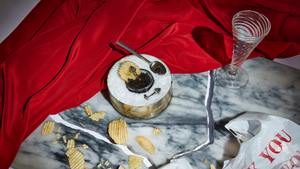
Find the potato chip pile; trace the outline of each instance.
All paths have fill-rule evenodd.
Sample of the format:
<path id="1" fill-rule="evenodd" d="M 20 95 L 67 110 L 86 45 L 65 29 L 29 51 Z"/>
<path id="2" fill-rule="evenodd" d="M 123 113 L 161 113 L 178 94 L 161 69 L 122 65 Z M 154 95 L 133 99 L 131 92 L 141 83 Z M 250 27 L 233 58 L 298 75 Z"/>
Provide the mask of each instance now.
<path id="1" fill-rule="evenodd" d="M 82 152 L 77 149 L 79 148 L 75 146 L 75 139 L 79 138 L 80 133 L 79 132 L 75 134 L 74 138 L 67 140 L 66 135 L 61 136 L 63 141 L 66 145 L 67 150 L 66 154 L 68 158 L 69 164 L 71 169 L 84 169 L 85 160 Z M 110 122 L 108 126 L 108 131 L 109 135 L 113 140 L 117 144 L 123 144 L 127 141 L 128 137 L 127 124 L 125 120 L 121 119 L 117 119 Z M 153 155 L 155 154 L 155 150 L 153 145 L 150 140 L 143 136 L 137 136 L 136 140 L 143 148 Z M 138 156 L 130 155 L 128 161 L 129 169 L 136 169 L 141 166 L 143 162 L 143 158 Z M 89 105 L 84 107 L 86 112 L 92 120 L 97 121 L 104 118 L 105 113 L 103 112 L 93 113 Z M 53 131 L 55 126 L 55 121 L 49 121 L 44 123 L 42 130 L 42 135 L 50 134 L 54 132 Z M 104 169 L 109 165 L 108 160 L 97 165 L 98 168 L 102 167 Z M 159 128 L 155 128 L 152 132 L 156 135 L 160 134 L 162 132 Z M 89 148 L 87 144 L 82 144 L 82 148 L 85 149 Z M 60 133 L 56 133 L 56 137 L 57 139 L 61 138 Z M 58 144 L 57 140 L 50 142 L 53 144 Z M 119 166 L 118 169 L 126 169 L 122 166 Z M 60 130 L 60 126 L 56 131 L 58 132 Z M 105 169 L 111 169 L 110 167 Z"/>
<path id="2" fill-rule="evenodd" d="M 67 144 L 66 145 L 67 150 L 66 155 L 68 158 L 69 164 L 71 169 L 83 169 L 85 164 L 85 160 L 83 155 L 81 151 L 75 146 L 75 138 L 76 140 L 79 136 L 80 134 L 79 132 L 74 135 L 74 138 L 68 139 L 68 141 L 65 135 L 62 136 L 62 138 L 63 142 Z M 42 135 L 44 136 L 47 134 L 52 134 L 55 126 L 55 122 L 53 121 L 47 121 L 49 122 L 45 122 L 42 129 Z M 112 168 L 108 166 L 111 164 L 107 160 L 97 165 L 98 168 L 102 167 L 104 169 L 112 169 Z M 81 145 L 83 149 L 87 149 L 89 148 L 88 145 L 84 144 Z M 58 144 L 58 142 L 59 141 L 55 140 L 50 143 L 54 144 Z M 56 138 L 59 139 L 60 137 L 60 133 L 56 133 Z M 59 131 L 61 127 L 60 127 L 56 130 L 57 132 Z M 121 167 L 123 166 L 119 166 L 120 169 L 126 169 Z"/>
<path id="3" fill-rule="evenodd" d="M 67 150 L 66 154 L 68 158 L 69 164 L 71 169 L 82 169 L 84 168 L 85 160 L 82 153 L 78 150 L 78 147 L 75 147 L 75 139 L 78 138 L 78 137 L 80 133 L 77 133 L 74 137 L 74 139 L 66 140 L 66 136 L 62 136 L 64 143 L 67 143 L 66 147 L 67 147 L 68 150 Z M 48 121 L 44 123 L 42 130 L 42 135 L 44 136 L 47 134 L 52 134 L 55 126 L 55 122 L 53 121 Z M 58 144 L 58 142 L 59 141 L 55 140 L 50 143 L 54 144 Z M 60 137 L 60 133 L 56 133 L 56 138 L 59 139 Z M 55 131 L 59 131 L 60 130 L 60 126 L 59 128 Z"/>

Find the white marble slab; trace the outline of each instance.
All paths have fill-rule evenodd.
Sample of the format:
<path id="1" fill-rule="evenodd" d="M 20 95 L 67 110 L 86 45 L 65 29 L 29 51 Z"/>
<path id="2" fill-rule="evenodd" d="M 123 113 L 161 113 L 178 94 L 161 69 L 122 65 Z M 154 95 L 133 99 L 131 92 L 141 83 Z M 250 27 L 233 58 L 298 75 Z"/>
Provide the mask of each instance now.
<path id="1" fill-rule="evenodd" d="M 168 162 L 171 157 L 178 153 L 192 149 L 202 143 L 206 140 L 206 116 L 204 102 L 206 90 L 208 72 L 193 74 L 173 74 L 173 97 L 169 106 L 162 114 L 152 119 L 144 120 L 134 120 L 126 118 L 117 113 L 110 104 L 108 97 L 107 89 L 97 94 L 92 98 L 78 107 L 67 110 L 59 114 L 63 119 L 71 123 L 97 132 L 108 138 L 107 130 L 107 126 L 110 121 L 121 118 L 126 119 L 128 126 L 129 138 L 126 143 L 132 147 L 137 152 L 146 154 L 154 161 L 156 165 L 160 166 Z M 276 115 L 290 119 L 300 125 L 300 71 L 262 58 L 255 58 L 246 61 L 243 67 L 248 71 L 250 78 L 249 84 L 241 90 L 232 90 L 224 88 L 215 82 L 214 96 L 212 102 L 212 106 L 215 122 L 215 143 L 203 150 L 184 157 L 188 160 L 192 167 L 196 169 L 203 168 L 201 169 L 209 168 L 209 164 L 214 164 L 218 169 L 222 168 L 224 161 L 231 158 L 235 157 L 239 149 L 239 145 L 235 138 L 223 126 L 231 119 L 247 111 L 257 111 Z M 51 166 L 53 168 L 68 168 L 67 157 L 62 153 L 66 150 L 63 144 L 53 145 L 49 143 L 53 140 L 55 136 L 41 136 L 39 127 L 35 132 L 24 141 L 16 158 L 12 166 L 19 169 L 36 168 L 41 168 L 41 166 Z M 84 155 L 88 162 L 85 167 L 90 168 L 97 168 L 96 164 L 100 162 L 101 158 L 106 159 L 114 158 L 110 161 L 113 169 L 118 165 L 122 165 L 128 168 L 127 162 L 128 158 L 120 149 L 115 146 L 94 138 L 90 134 L 81 133 L 78 144 L 85 142 L 89 144 L 90 148 L 84 151 Z M 140 135 L 144 136 L 153 142 L 156 151 L 155 155 L 151 155 L 147 152 L 135 141 L 135 137 Z M 88 104 L 91 106 L 93 111 L 105 111 L 106 115 L 104 119 L 97 122 L 90 120 L 83 107 Z M 63 130 L 61 131 L 71 137 L 79 131 L 61 125 Z M 160 128 L 163 132 L 158 135 L 152 134 L 153 128 Z M 145 164 L 140 168 L 146 168 Z M 207 158 L 207 163 L 203 162 Z"/>

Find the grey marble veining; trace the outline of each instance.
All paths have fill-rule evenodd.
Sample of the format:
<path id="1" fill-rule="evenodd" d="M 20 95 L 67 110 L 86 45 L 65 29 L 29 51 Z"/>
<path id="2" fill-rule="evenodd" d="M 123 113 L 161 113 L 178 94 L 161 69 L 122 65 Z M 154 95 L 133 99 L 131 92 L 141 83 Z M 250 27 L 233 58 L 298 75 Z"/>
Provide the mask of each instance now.
<path id="1" fill-rule="evenodd" d="M 95 131 L 108 138 L 107 129 L 108 123 L 113 120 L 121 118 L 125 119 L 128 125 L 128 131 L 129 137 L 126 143 L 132 147 L 135 152 L 146 154 L 154 161 L 156 165 L 160 166 L 168 162 L 170 158 L 176 154 L 192 149 L 205 141 L 207 136 L 206 123 L 206 115 L 204 103 L 206 91 L 207 79 L 208 73 L 187 74 L 172 74 L 173 82 L 172 86 L 173 90 L 172 99 L 168 108 L 160 115 L 152 119 L 144 120 L 134 120 L 123 117 L 113 109 L 109 101 L 107 90 L 100 92 L 86 102 L 79 106 L 65 111 L 59 114 L 63 119 L 75 125 Z M 215 140 L 214 144 L 203 150 L 184 157 L 191 165 L 195 169 L 204 168 L 209 168 L 209 164 L 215 164 L 218 169 L 222 168 L 224 161 L 235 157 L 240 149 L 237 140 L 223 127 L 229 120 L 247 111 L 257 111 L 276 115 L 290 119 L 300 125 L 300 71 L 262 58 L 253 58 L 245 62 L 243 66 L 248 72 L 250 80 L 247 86 L 240 90 L 233 90 L 227 89 L 215 82 L 214 95 L 212 102 L 212 109 L 215 121 L 215 130 L 214 132 Z M 68 168 L 68 163 L 65 157 L 60 160 L 63 155 L 64 147 L 61 145 L 49 145 L 48 142 L 53 140 L 53 138 L 43 137 L 39 134 L 33 133 L 22 145 L 13 165 L 19 169 L 34 168 L 40 168 L 37 166 L 46 165 L 44 158 L 47 154 L 51 155 L 47 159 L 52 166 L 63 166 L 60 168 Z M 89 152 L 83 155 L 91 161 L 84 167 L 91 168 L 96 168 L 95 164 L 100 162 L 101 158 L 107 159 L 113 157 L 112 169 L 121 164 L 127 167 L 128 156 L 113 145 L 105 143 L 94 138 L 88 134 L 81 133 L 80 138 L 83 142 L 88 141 L 90 145 Z M 153 142 L 155 149 L 155 155 L 151 155 L 147 152 L 135 141 L 135 137 L 140 135 L 144 136 Z M 94 112 L 99 111 L 106 111 L 105 119 L 96 122 L 92 121 L 85 112 L 84 108 L 88 103 Z M 67 134 L 72 135 L 77 132 L 62 125 Z M 152 132 L 153 128 L 158 128 L 162 130 L 161 134 L 155 136 Z M 37 157 L 41 162 L 34 166 L 31 161 L 36 161 Z M 34 150 L 31 148 L 33 144 L 39 146 Z M 57 146 L 54 150 L 49 147 Z M 207 163 L 203 162 L 207 158 Z M 96 155 L 95 159 L 92 155 Z M 144 164 L 141 168 L 145 168 Z"/>

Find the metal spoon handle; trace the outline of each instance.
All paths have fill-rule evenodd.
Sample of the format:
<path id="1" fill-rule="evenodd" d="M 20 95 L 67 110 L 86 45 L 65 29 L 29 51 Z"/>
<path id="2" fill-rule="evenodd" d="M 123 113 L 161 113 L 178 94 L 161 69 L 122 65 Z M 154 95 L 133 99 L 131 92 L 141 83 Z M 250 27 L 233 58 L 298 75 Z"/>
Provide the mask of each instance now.
<path id="1" fill-rule="evenodd" d="M 151 64 L 151 62 L 138 53 L 134 50 L 119 40 L 118 39 L 117 44 L 133 54 L 138 57 L 142 59 L 148 63 Z"/>

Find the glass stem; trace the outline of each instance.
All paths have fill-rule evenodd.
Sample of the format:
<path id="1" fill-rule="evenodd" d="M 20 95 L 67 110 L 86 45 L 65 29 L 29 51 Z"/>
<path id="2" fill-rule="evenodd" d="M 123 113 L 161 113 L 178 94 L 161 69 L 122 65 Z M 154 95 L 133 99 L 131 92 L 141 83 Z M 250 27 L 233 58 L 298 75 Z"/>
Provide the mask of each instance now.
<path id="1" fill-rule="evenodd" d="M 237 73 L 237 69 L 239 68 L 231 64 L 230 67 L 230 69 L 228 73 L 231 75 L 235 76 Z"/>

